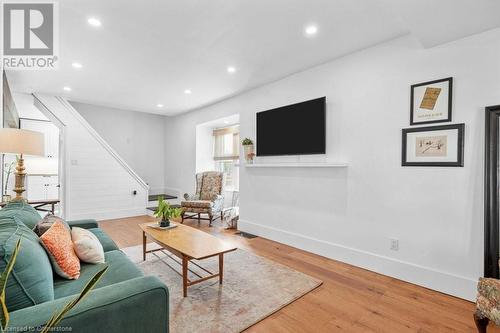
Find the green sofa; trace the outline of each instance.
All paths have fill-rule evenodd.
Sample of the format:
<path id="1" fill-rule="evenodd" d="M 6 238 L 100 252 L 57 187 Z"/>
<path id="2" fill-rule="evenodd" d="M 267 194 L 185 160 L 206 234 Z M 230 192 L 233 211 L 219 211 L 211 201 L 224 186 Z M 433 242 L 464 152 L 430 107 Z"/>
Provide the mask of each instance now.
<path id="1" fill-rule="evenodd" d="M 146 277 L 99 227 L 95 220 L 68 221 L 70 227 L 81 227 L 89 230 L 95 234 L 103 246 L 105 253 L 105 260 L 109 268 L 100 281 L 81 303 L 68 313 L 59 325 L 62 328 L 70 328 L 74 332 L 168 332 L 168 288 L 156 277 Z M 79 293 L 90 278 L 101 266 L 82 263 L 80 279 L 74 280 L 67 280 L 54 275 L 46 253 L 32 229 L 40 219 L 40 215 L 30 206 L 21 202 L 14 202 L 0 210 L 0 272 L 4 269 L 17 240 L 21 237 L 21 247 L 11 276 L 8 282 L 6 292 L 7 304 L 11 315 L 9 326 L 19 331 L 32 331 L 47 322 L 53 313 L 59 310 Z"/>

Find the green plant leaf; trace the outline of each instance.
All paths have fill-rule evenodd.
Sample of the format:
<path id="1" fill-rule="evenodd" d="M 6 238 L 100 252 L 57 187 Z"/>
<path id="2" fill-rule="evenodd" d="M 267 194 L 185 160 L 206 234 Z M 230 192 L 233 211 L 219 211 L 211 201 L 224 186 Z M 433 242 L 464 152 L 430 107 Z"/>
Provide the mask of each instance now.
<path id="1" fill-rule="evenodd" d="M 89 281 L 81 292 L 79 296 L 78 296 L 72 301 L 67 304 L 62 308 L 60 312 L 54 314 L 47 323 L 41 332 L 46 333 L 50 331 L 54 327 L 62 320 L 66 313 L 76 306 L 92 289 L 98 282 L 108 269 L 107 265 L 94 275 Z"/>
<path id="2" fill-rule="evenodd" d="M 158 207 L 154 214 L 154 216 L 159 218 L 162 217 L 163 208 L 164 204 L 164 198 L 163 196 L 159 196 L 158 199 Z"/>
<path id="3" fill-rule="evenodd" d="M 246 138 L 242 140 L 242 145 L 253 145 L 253 141 L 249 138 Z"/>
<path id="4" fill-rule="evenodd" d="M 10 318 L 8 310 L 6 304 L 5 292 L 8 279 L 11 272 L 14 266 L 20 247 L 21 241 L 20 238 L 17 242 L 11 257 L 6 267 L 0 276 L 0 287 L 1 291 L 0 296 L 0 300 L 2 311 L 0 314 L 0 323 L 2 332 L 6 330 Z"/>

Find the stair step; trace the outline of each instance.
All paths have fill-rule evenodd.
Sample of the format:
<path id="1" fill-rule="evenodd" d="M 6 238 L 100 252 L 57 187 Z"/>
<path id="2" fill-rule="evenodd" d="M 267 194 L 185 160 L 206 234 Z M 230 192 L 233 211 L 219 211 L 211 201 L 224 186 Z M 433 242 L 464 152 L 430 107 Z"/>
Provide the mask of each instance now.
<path id="1" fill-rule="evenodd" d="M 158 206 L 153 206 L 155 207 L 148 207 L 145 209 L 155 212 L 157 210 Z M 179 208 L 182 206 L 175 204 L 171 204 L 173 205 L 169 205 L 173 208 Z"/>
<path id="2" fill-rule="evenodd" d="M 166 194 L 156 194 L 154 195 L 149 195 L 148 200 L 149 201 L 156 201 L 158 200 L 160 196 L 164 198 L 164 200 L 169 200 L 176 199 L 179 197 Z"/>

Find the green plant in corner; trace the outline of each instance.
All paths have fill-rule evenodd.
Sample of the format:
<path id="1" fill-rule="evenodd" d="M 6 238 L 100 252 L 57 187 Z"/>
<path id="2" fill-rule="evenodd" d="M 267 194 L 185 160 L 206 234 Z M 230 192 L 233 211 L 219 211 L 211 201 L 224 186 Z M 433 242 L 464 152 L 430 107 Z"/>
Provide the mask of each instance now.
<path id="1" fill-rule="evenodd" d="M 253 145 L 253 141 L 249 138 L 246 138 L 242 140 L 242 145 L 245 146 L 249 145 Z"/>
<path id="2" fill-rule="evenodd" d="M 170 206 L 169 202 L 165 200 L 161 195 L 158 199 L 159 203 L 158 202 L 158 207 L 154 214 L 154 216 L 161 219 L 161 221 L 169 221 L 170 218 L 176 218 L 180 217 L 182 213 L 182 209 L 180 208 L 175 208 Z"/>
<path id="3" fill-rule="evenodd" d="M 76 306 L 93 288 L 108 269 L 108 265 L 106 265 L 101 269 L 92 277 L 78 296 L 72 301 L 67 304 L 58 312 L 54 314 L 44 326 L 41 332 L 44 333 L 52 331 L 55 326 L 62 320 L 66 313 Z M 0 276 L 0 301 L 2 310 L 0 313 L 0 329 L 2 333 L 8 331 L 8 324 L 10 318 L 6 303 L 5 292 L 9 276 L 13 268 L 20 248 L 21 240 L 19 239 L 16 244 L 15 248 L 4 270 Z"/>

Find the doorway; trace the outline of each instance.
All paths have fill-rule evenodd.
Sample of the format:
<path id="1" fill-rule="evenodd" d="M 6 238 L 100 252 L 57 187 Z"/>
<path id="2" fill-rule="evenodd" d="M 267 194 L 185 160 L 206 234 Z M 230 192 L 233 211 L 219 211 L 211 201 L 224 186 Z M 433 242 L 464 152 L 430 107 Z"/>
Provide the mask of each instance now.
<path id="1" fill-rule="evenodd" d="M 34 96 L 28 94 L 16 93 L 12 93 L 12 99 L 13 103 L 16 107 L 17 122 L 15 126 L 17 128 L 43 133 L 44 137 L 44 156 L 24 156 L 26 170 L 25 191 L 23 195 L 27 200 L 29 204 L 39 211 L 42 216 L 49 212 L 59 216 L 64 216 L 64 198 L 61 185 L 63 172 L 62 167 L 62 142 L 64 131 L 56 119 L 50 119 L 47 115 L 35 102 Z M 4 171 L 2 182 L 2 193 L 4 198 L 12 197 L 12 190 L 14 186 L 14 174 L 16 162 L 16 156 L 12 155 L 5 155 L 3 163 Z"/>

